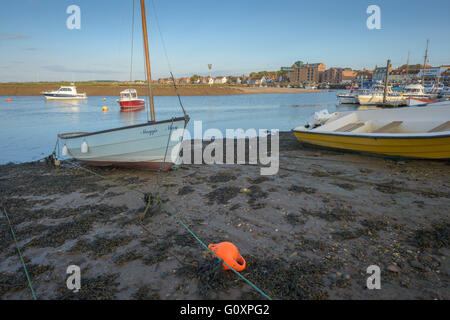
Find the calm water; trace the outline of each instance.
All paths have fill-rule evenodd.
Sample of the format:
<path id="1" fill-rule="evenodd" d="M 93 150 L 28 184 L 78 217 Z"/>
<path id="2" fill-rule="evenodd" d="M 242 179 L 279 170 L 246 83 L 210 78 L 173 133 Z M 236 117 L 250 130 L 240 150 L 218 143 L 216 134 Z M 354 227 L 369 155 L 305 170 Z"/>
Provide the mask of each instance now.
<path id="1" fill-rule="evenodd" d="M 57 101 L 47 101 L 41 96 L 11 96 L 11 102 L 7 102 L 7 96 L 0 96 L 0 163 L 33 161 L 44 157 L 51 153 L 55 145 L 57 133 L 80 131 L 94 131 L 146 122 L 146 112 L 121 113 L 115 97 L 90 96 L 86 101 L 65 102 Z M 237 95 L 231 96 L 196 96 L 182 97 L 183 104 L 191 119 L 188 128 L 193 135 L 193 121 L 198 120 L 203 121 L 203 131 L 212 128 L 220 129 L 224 135 L 227 128 L 234 129 L 241 128 L 245 130 L 250 128 L 261 129 L 278 129 L 282 131 L 286 131 L 305 123 L 313 113 L 325 108 L 332 112 L 339 110 L 351 110 L 352 106 L 337 106 L 336 91 L 317 93 Z M 165 119 L 182 114 L 177 97 L 155 97 L 156 119 Z M 108 106 L 109 112 L 102 112 L 102 106 Z"/>

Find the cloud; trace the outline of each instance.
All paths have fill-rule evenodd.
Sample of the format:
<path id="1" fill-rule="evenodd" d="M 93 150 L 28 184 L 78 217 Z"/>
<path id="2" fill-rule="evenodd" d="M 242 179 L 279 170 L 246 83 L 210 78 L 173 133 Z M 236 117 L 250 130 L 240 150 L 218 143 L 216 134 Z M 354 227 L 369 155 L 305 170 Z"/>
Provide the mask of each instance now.
<path id="1" fill-rule="evenodd" d="M 94 73 L 111 74 L 121 73 L 123 71 L 119 71 L 108 69 L 85 69 L 69 68 L 64 66 L 58 65 L 51 65 L 47 66 L 44 66 L 44 70 L 45 69 L 52 72 L 65 73 L 79 73 L 90 74 Z"/>
<path id="2" fill-rule="evenodd" d="M 3 40 L 17 40 L 28 39 L 32 37 L 30 35 L 15 33 L 0 33 L 0 41 Z"/>

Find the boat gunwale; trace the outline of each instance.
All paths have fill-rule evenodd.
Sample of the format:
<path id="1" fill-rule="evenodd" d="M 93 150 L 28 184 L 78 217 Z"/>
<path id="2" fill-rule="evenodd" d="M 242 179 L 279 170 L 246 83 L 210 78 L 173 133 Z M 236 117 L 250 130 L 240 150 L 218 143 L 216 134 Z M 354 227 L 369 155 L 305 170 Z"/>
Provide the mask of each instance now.
<path id="1" fill-rule="evenodd" d="M 65 133 L 60 133 L 58 134 L 58 138 L 63 139 L 72 139 L 84 137 L 94 135 L 100 134 L 117 131 L 125 129 L 137 128 L 138 127 L 152 125 L 178 121 L 184 120 L 186 124 L 189 120 L 189 116 L 185 117 L 180 117 L 157 121 L 147 121 L 149 122 L 134 125 L 116 128 L 103 130 L 94 132 L 90 132 L 77 135 L 73 136 L 63 136 L 65 135 L 77 133 L 79 132 L 69 133 L 71 132 Z"/>

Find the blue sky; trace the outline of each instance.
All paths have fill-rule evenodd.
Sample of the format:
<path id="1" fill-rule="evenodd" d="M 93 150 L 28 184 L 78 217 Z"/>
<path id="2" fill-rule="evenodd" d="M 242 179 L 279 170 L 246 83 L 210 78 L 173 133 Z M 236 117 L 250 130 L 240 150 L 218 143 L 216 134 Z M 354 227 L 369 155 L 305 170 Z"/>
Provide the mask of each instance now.
<path id="1" fill-rule="evenodd" d="M 197 74 L 208 75 L 207 63 L 213 63 L 213 75 L 246 74 L 252 71 L 277 70 L 282 66 L 288 66 L 297 60 L 313 63 L 322 61 L 328 66 L 362 68 L 373 68 L 377 65 L 385 65 L 387 59 L 391 59 L 394 66 L 406 63 L 409 49 L 411 64 L 422 63 L 427 38 L 430 39 L 430 65 L 450 64 L 450 0 L 369 0 L 322 1 L 280 0 L 275 1 L 237 0 L 220 1 L 216 0 L 154 0 L 152 5 L 146 0 L 147 17 L 150 28 L 150 51 L 153 78 L 168 77 L 169 71 L 158 27 L 158 21 L 172 69 L 176 77 Z M 129 78 L 130 64 L 132 0 L 17 0 L 3 1 L 0 13 L 0 82 L 15 81 L 33 81 L 113 79 L 125 80 Z M 135 37 L 133 78 L 142 79 L 144 72 L 139 0 L 135 0 Z M 81 8 L 81 30 L 70 30 L 66 28 L 67 7 L 74 4 Z M 367 7 L 374 4 L 381 8 L 381 30 L 370 30 L 366 27 Z"/>

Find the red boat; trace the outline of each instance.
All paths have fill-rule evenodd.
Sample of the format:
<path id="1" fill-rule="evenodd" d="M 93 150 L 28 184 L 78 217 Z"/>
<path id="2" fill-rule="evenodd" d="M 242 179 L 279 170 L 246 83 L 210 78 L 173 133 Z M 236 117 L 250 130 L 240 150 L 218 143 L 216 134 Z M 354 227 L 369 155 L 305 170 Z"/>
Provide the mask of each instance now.
<path id="1" fill-rule="evenodd" d="M 144 108 L 145 108 L 145 100 L 143 99 L 139 99 L 137 95 L 137 93 L 135 89 L 127 89 L 121 92 L 120 93 L 120 99 L 117 100 L 121 107 L 121 111 L 133 111 L 140 110 Z"/>

